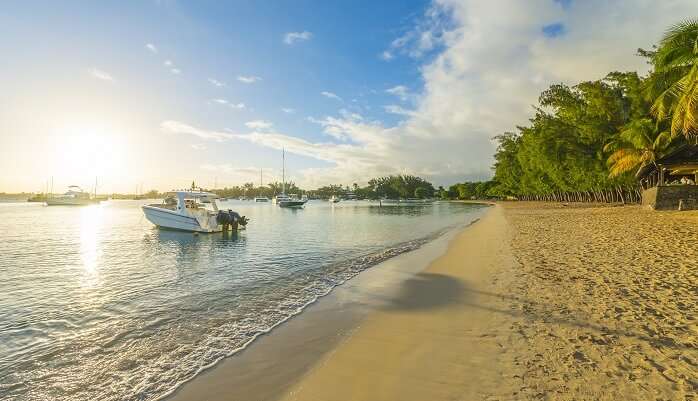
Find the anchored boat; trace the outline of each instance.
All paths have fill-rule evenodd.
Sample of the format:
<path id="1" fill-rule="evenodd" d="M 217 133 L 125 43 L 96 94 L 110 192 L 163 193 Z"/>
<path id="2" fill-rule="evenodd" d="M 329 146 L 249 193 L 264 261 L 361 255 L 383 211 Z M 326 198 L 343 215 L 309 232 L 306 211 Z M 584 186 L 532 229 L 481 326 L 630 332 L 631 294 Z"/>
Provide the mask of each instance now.
<path id="1" fill-rule="evenodd" d="M 279 207 L 288 208 L 302 208 L 308 200 L 307 198 L 299 199 L 295 197 L 289 196 L 285 193 L 285 151 L 286 150 L 282 149 L 282 193 L 276 196 L 273 200 Z"/>
<path id="2" fill-rule="evenodd" d="M 161 204 L 151 204 L 142 206 L 146 219 L 158 227 L 183 231 L 209 233 L 225 231 L 230 227 L 234 229 L 247 226 L 248 219 L 231 210 L 219 210 L 216 201 L 217 195 L 208 192 L 189 190 L 173 191 Z M 210 209 L 205 206 L 210 204 Z"/>
<path id="3" fill-rule="evenodd" d="M 78 186 L 73 185 L 68 187 L 68 191 L 61 195 L 52 195 L 47 197 L 45 201 L 48 206 L 57 206 L 61 205 L 68 206 L 79 206 L 99 203 L 98 199 L 92 197 L 89 193 L 85 192 Z"/>

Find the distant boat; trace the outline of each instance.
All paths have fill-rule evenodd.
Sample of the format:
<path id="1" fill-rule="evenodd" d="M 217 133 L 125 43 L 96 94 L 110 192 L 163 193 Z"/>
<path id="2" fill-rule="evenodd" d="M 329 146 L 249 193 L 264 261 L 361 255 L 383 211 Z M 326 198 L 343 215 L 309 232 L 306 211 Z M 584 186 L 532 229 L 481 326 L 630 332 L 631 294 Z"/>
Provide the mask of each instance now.
<path id="1" fill-rule="evenodd" d="M 340 202 L 340 198 L 334 195 L 333 195 L 329 198 L 329 202 L 333 203 L 337 203 Z"/>
<path id="2" fill-rule="evenodd" d="M 269 202 L 269 198 L 265 197 L 267 196 L 262 196 L 260 192 L 260 196 L 254 198 L 254 201 L 262 203 L 263 202 Z M 263 186 L 263 181 L 262 170 L 260 167 L 260 190 Z"/>
<path id="3" fill-rule="evenodd" d="M 98 199 L 94 198 L 88 193 L 83 191 L 79 186 L 72 185 L 68 187 L 68 191 L 61 195 L 51 195 L 47 197 L 45 202 L 49 206 L 82 206 L 100 203 Z"/>
<path id="4" fill-rule="evenodd" d="M 282 193 L 278 195 L 274 198 L 274 202 L 280 207 L 291 208 L 298 208 L 302 207 L 307 203 L 307 199 L 302 199 L 292 198 L 287 195 Z"/>
<path id="5" fill-rule="evenodd" d="M 399 202 L 406 204 L 430 204 L 434 202 L 432 199 L 409 198 L 408 198 Z"/>
<path id="6" fill-rule="evenodd" d="M 282 149 L 282 193 L 278 195 L 274 198 L 274 202 L 280 207 L 287 208 L 302 208 L 308 200 L 307 198 L 300 199 L 288 196 L 285 192 L 285 150 Z"/>
<path id="7" fill-rule="evenodd" d="M 215 200 L 217 196 L 211 193 L 192 190 L 185 190 L 181 191 L 175 191 L 160 204 L 151 204 L 142 206 L 146 219 L 158 227 L 183 231 L 209 233 L 223 231 L 224 227 L 238 225 L 243 227 L 248 223 L 246 218 L 231 210 L 225 211 L 219 210 Z M 211 204 L 211 209 L 206 208 L 205 204 Z"/>
<path id="8" fill-rule="evenodd" d="M 379 199 L 379 203 L 382 205 L 397 205 L 401 202 L 400 201 L 399 199 L 394 199 L 382 198 L 384 199 Z"/>

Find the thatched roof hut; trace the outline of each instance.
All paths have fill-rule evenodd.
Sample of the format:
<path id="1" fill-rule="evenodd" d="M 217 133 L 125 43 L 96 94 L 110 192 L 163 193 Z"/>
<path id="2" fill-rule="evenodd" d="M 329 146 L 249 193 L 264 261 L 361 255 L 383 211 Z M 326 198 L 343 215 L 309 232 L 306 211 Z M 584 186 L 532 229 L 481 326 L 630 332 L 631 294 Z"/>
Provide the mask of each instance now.
<path id="1" fill-rule="evenodd" d="M 681 210 L 698 208 L 698 158 L 698 145 L 685 145 L 649 165 L 644 166 L 638 170 L 636 176 L 640 181 L 644 189 L 643 194 L 643 203 L 655 209 L 674 210 Z"/>

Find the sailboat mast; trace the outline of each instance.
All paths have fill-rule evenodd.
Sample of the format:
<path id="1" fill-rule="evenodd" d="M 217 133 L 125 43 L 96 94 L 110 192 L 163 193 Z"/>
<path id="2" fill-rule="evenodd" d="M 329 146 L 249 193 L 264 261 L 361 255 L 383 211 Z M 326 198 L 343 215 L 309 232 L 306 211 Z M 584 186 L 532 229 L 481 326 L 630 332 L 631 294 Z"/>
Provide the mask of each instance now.
<path id="1" fill-rule="evenodd" d="M 286 149 L 282 148 L 282 194 L 285 194 L 285 150 Z"/>

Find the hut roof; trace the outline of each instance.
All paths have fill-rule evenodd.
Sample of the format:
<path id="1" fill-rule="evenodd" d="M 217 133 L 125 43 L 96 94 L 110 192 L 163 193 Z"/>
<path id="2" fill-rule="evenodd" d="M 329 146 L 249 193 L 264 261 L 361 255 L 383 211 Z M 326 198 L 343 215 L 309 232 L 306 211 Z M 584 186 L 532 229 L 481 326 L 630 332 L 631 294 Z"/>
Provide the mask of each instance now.
<path id="1" fill-rule="evenodd" d="M 673 151 L 660 159 L 656 160 L 655 164 L 664 166 L 670 169 L 676 167 L 690 165 L 698 165 L 698 145 L 694 145 L 686 144 Z M 654 164 L 648 164 L 639 169 L 636 174 L 636 178 L 642 178 L 647 176 L 657 169 Z"/>

